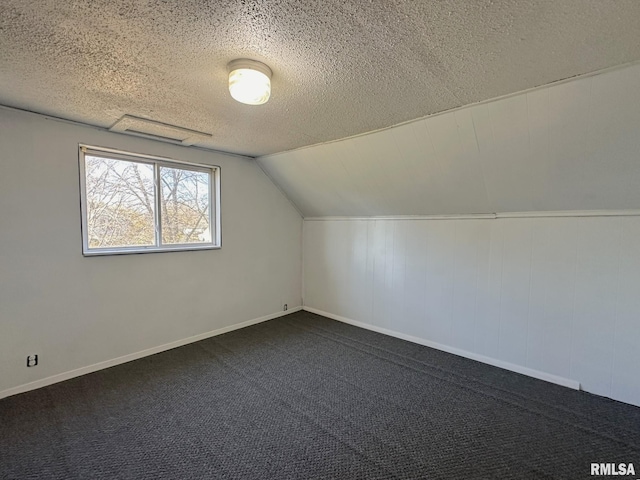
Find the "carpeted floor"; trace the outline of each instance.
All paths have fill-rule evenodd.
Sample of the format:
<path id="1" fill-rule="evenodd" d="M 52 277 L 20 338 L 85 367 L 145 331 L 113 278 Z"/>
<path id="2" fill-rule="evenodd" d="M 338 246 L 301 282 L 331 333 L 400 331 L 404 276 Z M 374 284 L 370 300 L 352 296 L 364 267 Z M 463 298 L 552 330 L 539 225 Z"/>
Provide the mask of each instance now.
<path id="1" fill-rule="evenodd" d="M 640 408 L 554 385 L 303 312 L 298 313 L 0 401 L 0 479 L 410 479 L 589 479 L 591 462 L 633 463 L 640 471 Z"/>

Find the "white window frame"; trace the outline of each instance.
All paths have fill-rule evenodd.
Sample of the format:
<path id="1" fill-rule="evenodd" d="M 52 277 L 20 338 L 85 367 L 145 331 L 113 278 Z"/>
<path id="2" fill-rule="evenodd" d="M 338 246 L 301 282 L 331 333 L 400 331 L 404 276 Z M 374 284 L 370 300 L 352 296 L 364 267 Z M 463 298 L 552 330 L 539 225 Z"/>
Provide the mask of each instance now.
<path id="1" fill-rule="evenodd" d="M 220 204 L 220 166 L 185 162 L 168 158 L 124 151 L 110 148 L 79 144 L 80 199 L 81 213 L 81 227 L 84 256 L 97 256 L 163 252 L 220 249 L 222 244 L 221 233 Z M 144 246 L 89 248 L 87 211 L 86 182 L 86 155 L 96 156 L 145 164 L 154 166 L 154 192 L 155 206 L 154 211 L 155 239 L 155 245 Z M 195 171 L 206 172 L 210 174 L 209 191 L 210 206 L 209 213 L 209 225 L 212 230 L 212 237 L 211 242 L 166 245 L 162 243 L 161 217 L 160 202 L 161 190 L 159 170 L 161 166 Z"/>

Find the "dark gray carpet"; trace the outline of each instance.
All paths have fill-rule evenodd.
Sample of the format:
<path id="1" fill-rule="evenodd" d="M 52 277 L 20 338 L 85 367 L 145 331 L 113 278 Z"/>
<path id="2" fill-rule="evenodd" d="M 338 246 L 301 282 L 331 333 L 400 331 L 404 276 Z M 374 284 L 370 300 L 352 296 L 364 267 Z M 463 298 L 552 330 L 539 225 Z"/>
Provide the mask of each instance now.
<path id="1" fill-rule="evenodd" d="M 571 390 L 303 312 L 298 313 L 0 401 L 0 478 L 5 479 L 550 479 L 590 479 L 590 462 L 633 462 L 637 470 L 640 466 L 640 408 Z"/>

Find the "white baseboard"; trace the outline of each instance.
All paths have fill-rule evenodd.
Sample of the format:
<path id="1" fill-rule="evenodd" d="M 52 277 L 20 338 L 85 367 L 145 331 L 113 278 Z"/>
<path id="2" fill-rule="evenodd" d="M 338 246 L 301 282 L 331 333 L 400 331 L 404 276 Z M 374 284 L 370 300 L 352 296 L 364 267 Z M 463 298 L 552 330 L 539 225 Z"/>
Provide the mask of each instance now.
<path id="1" fill-rule="evenodd" d="M 580 390 L 580 383 L 575 380 L 569 379 L 504 361 L 485 356 L 417 337 L 405 334 L 384 328 L 357 321 L 310 307 L 304 305 L 303 310 L 330 318 L 345 323 L 419 344 L 491 365 L 542 380 L 577 390 Z"/>
<path id="2" fill-rule="evenodd" d="M 0 392 L 0 399 L 46 386 L 114 366 L 125 363 L 151 355 L 199 341 L 208 338 L 253 325 L 302 310 L 302 306 L 297 306 L 285 311 L 279 312 L 250 320 L 193 336 L 183 339 L 116 358 L 58 374 L 1 391 Z"/>

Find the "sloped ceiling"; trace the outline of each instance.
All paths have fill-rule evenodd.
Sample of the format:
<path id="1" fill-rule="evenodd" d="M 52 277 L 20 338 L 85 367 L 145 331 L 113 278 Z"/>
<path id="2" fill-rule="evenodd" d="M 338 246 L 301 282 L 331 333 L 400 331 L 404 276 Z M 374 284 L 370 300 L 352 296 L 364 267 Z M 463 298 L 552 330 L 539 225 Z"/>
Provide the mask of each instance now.
<path id="1" fill-rule="evenodd" d="M 585 77 L 445 113 L 381 131 L 335 142 L 258 158 L 261 165 L 297 206 L 305 217 L 344 216 L 423 215 L 573 210 L 640 209 L 640 64 L 596 75 Z"/>
<path id="2" fill-rule="evenodd" d="M 199 146 L 255 156 L 279 152 L 375 130 L 457 107 L 640 59 L 640 1 L 634 0 L 495 0 L 491 1 L 325 0 L 318 2 L 287 0 L 243 0 L 219 1 L 185 0 L 3 0 L 0 5 L 0 103 L 108 128 L 127 114 L 213 135 Z M 272 99 L 264 106 L 252 107 L 233 102 L 228 93 L 226 64 L 242 56 L 265 62 L 274 70 Z M 434 129 L 448 129 L 441 119 L 432 123 Z M 493 116 L 487 106 L 472 114 Z M 500 195 L 485 198 L 485 202 L 500 202 Z M 383 208 L 396 211 L 396 205 L 391 200 Z M 508 138 L 505 146 L 492 148 L 516 148 Z"/>

